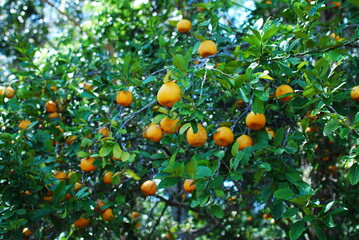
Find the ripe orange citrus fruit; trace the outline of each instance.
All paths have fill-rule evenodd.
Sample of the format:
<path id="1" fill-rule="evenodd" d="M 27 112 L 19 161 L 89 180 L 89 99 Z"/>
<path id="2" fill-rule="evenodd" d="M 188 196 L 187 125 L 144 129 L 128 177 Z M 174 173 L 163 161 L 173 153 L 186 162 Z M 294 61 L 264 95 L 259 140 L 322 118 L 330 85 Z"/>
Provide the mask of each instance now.
<path id="1" fill-rule="evenodd" d="M 269 219 L 272 218 L 271 214 L 263 214 L 263 218 L 265 219 Z"/>
<path id="2" fill-rule="evenodd" d="M 341 5 L 342 3 L 339 1 L 333 1 L 329 4 L 332 6 L 334 7 L 332 8 L 338 9 Z"/>
<path id="3" fill-rule="evenodd" d="M 218 127 L 216 134 L 215 132 L 213 136 L 214 142 L 215 144 L 219 146 L 227 146 L 231 144 L 234 140 L 234 135 L 231 129 L 227 127 L 220 127 L 219 129 Z"/>
<path id="4" fill-rule="evenodd" d="M 96 206 L 94 210 L 97 212 L 101 213 L 105 211 L 105 209 L 100 209 L 105 205 L 104 201 L 100 200 L 96 200 Z"/>
<path id="5" fill-rule="evenodd" d="M 139 213 L 135 211 L 133 213 L 132 211 L 132 215 L 131 213 L 133 219 L 137 219 L 139 217 Z"/>
<path id="6" fill-rule="evenodd" d="M 185 191 L 188 193 L 192 193 L 196 188 L 196 186 L 194 183 L 193 185 L 191 184 L 195 181 L 194 180 L 188 179 L 187 178 L 184 182 L 183 186 Z"/>
<path id="7" fill-rule="evenodd" d="M 185 33 L 189 32 L 191 30 L 192 26 L 191 22 L 190 21 L 186 19 L 184 19 L 180 20 L 177 24 L 177 28 L 178 32 Z"/>
<path id="8" fill-rule="evenodd" d="M 87 227 L 89 223 L 89 219 L 83 218 L 85 217 L 80 217 L 79 219 L 74 222 L 74 225 L 79 228 L 83 228 Z"/>
<path id="9" fill-rule="evenodd" d="M 260 113 L 255 114 L 252 110 L 247 116 L 245 122 L 246 120 L 246 123 L 247 127 L 253 130 L 259 130 L 263 128 L 265 126 L 266 122 L 266 118 L 264 114 L 258 114 Z"/>
<path id="10" fill-rule="evenodd" d="M 113 220 L 114 219 L 113 210 L 111 208 L 107 208 L 107 210 L 106 208 L 102 215 L 104 220 L 109 221 Z"/>
<path id="11" fill-rule="evenodd" d="M 268 133 L 272 136 L 273 139 L 275 135 L 275 134 L 273 130 L 271 128 L 267 127 L 265 129 L 267 132 Z"/>
<path id="12" fill-rule="evenodd" d="M 31 124 L 31 121 L 27 120 L 22 120 L 19 125 L 19 129 L 20 128 L 24 130 Z"/>
<path id="13" fill-rule="evenodd" d="M 359 86 L 354 86 L 351 91 L 350 94 L 351 99 L 355 101 L 355 102 L 359 102 Z"/>
<path id="14" fill-rule="evenodd" d="M 159 124 L 158 126 L 157 124 L 155 125 L 149 126 L 146 131 L 146 138 L 154 142 L 158 142 L 162 139 L 163 135 L 162 129 Z"/>
<path id="15" fill-rule="evenodd" d="M 69 178 L 68 177 L 66 172 L 60 172 L 62 171 L 58 172 L 53 176 L 56 178 L 60 180 L 61 181 L 65 181 Z"/>
<path id="16" fill-rule="evenodd" d="M 80 182 L 76 182 L 74 185 L 74 188 L 73 188 L 75 192 L 77 192 L 81 189 L 82 185 Z"/>
<path id="17" fill-rule="evenodd" d="M 275 94 L 278 99 L 279 100 L 283 102 L 288 102 L 292 97 L 293 99 L 293 95 L 291 95 L 284 97 L 280 98 L 281 96 L 286 94 L 288 93 L 292 93 L 294 92 L 291 86 L 284 84 L 285 85 L 281 85 L 276 89 Z"/>
<path id="18" fill-rule="evenodd" d="M 329 38 L 331 38 L 335 40 L 339 40 L 340 38 L 340 36 L 335 34 L 336 33 L 331 33 L 329 36 Z"/>
<path id="19" fill-rule="evenodd" d="M 204 40 L 206 41 L 202 41 L 198 49 L 198 52 L 200 56 L 204 58 L 209 56 L 214 55 L 217 53 L 217 49 L 216 45 L 213 41 L 209 40 Z"/>
<path id="20" fill-rule="evenodd" d="M 176 125 L 179 121 L 179 119 L 177 118 L 173 120 L 167 116 L 160 121 L 160 125 L 163 131 L 168 134 L 175 133 L 178 131 L 181 126 L 178 124 L 176 128 Z"/>
<path id="21" fill-rule="evenodd" d="M 197 124 L 198 130 L 195 134 L 191 126 L 187 131 L 186 137 L 189 144 L 190 145 L 194 147 L 203 146 L 206 142 L 208 138 L 207 132 L 205 128 L 200 124 Z"/>
<path id="22" fill-rule="evenodd" d="M 55 118 L 60 118 L 60 117 L 59 113 L 55 112 L 50 114 L 49 113 L 48 118 L 52 119 Z"/>
<path id="23" fill-rule="evenodd" d="M 181 97 L 181 90 L 177 84 L 175 83 L 177 82 L 171 81 L 173 82 L 168 82 L 163 84 L 160 88 L 157 94 L 157 99 L 160 105 L 167 107 L 173 107 L 174 103 L 180 101 Z"/>
<path id="24" fill-rule="evenodd" d="M 205 9 L 202 7 L 197 7 L 197 9 L 199 12 L 203 12 Z"/>
<path id="25" fill-rule="evenodd" d="M 9 99 L 13 98 L 13 97 L 15 93 L 14 89 L 11 87 L 0 87 L 0 93 L 1 97 L 2 95 L 6 95 L 4 96 Z"/>
<path id="26" fill-rule="evenodd" d="M 157 190 L 157 186 L 155 182 L 151 180 L 148 180 L 144 182 L 141 186 L 141 190 L 143 194 L 147 196 L 151 196 L 155 195 L 155 194 Z"/>
<path id="27" fill-rule="evenodd" d="M 95 160 L 95 158 L 91 157 L 87 157 L 82 159 L 81 160 L 80 166 L 82 171 L 87 172 L 93 171 L 97 170 L 97 166 L 93 165 L 93 163 Z"/>
<path id="28" fill-rule="evenodd" d="M 25 227 L 22 232 L 25 237 L 30 237 L 32 233 L 30 229 L 26 227 Z"/>
<path id="29" fill-rule="evenodd" d="M 119 91 L 116 96 L 116 102 L 121 106 L 127 107 L 130 106 L 133 100 L 133 96 L 131 92 L 129 91 Z"/>
<path id="30" fill-rule="evenodd" d="M 253 217 L 252 216 L 248 216 L 247 218 L 247 222 L 248 220 L 249 222 L 253 221 Z"/>
<path id="31" fill-rule="evenodd" d="M 57 107 L 56 103 L 52 101 L 49 101 L 45 103 L 45 108 L 47 113 L 52 113 L 56 112 L 57 108 Z"/>
<path id="32" fill-rule="evenodd" d="M 112 184 L 112 177 L 114 173 L 112 172 L 106 172 L 104 175 L 103 179 L 104 183 L 108 184 Z"/>
<path id="33" fill-rule="evenodd" d="M 86 83 L 85 82 L 83 86 L 85 91 L 92 91 L 93 90 L 92 85 L 93 84 Z"/>
<path id="34" fill-rule="evenodd" d="M 66 144 L 68 145 L 72 145 L 75 141 L 77 138 L 76 136 L 68 136 L 65 141 Z"/>
<path id="35" fill-rule="evenodd" d="M 108 137 L 110 134 L 110 129 L 108 127 L 104 126 L 105 127 L 101 127 L 98 131 L 98 133 L 102 134 L 103 137 Z"/>
<path id="36" fill-rule="evenodd" d="M 253 146 L 253 141 L 251 137 L 247 135 L 242 135 L 236 139 L 236 143 L 237 142 L 239 146 L 238 145 L 238 150 L 242 150 L 247 147 L 252 146 Z"/>

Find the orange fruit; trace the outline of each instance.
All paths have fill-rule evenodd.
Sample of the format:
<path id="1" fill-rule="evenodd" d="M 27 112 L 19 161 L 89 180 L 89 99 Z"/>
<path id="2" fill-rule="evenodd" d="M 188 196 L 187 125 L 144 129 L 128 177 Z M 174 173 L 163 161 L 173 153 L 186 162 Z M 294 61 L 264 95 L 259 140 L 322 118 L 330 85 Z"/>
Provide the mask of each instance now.
<path id="1" fill-rule="evenodd" d="M 251 137 L 247 135 L 242 135 L 236 139 L 236 141 L 238 144 L 238 150 L 242 150 L 247 147 L 252 146 L 253 146 L 253 141 Z"/>
<path id="2" fill-rule="evenodd" d="M 98 130 L 98 133 L 102 134 L 103 137 L 108 137 L 110 134 L 110 129 L 108 127 L 104 126 L 102 127 Z"/>
<path id="3" fill-rule="evenodd" d="M 104 201 L 100 200 L 96 200 L 96 206 L 94 210 L 97 212 L 101 213 L 105 211 L 105 209 L 100 209 L 105 205 Z"/>
<path id="4" fill-rule="evenodd" d="M 268 4 L 271 5 L 272 3 L 272 1 L 268 0 L 264 2 L 266 3 L 264 4 Z"/>
<path id="5" fill-rule="evenodd" d="M 154 142 L 158 142 L 162 139 L 163 135 L 162 129 L 159 124 L 158 126 L 157 124 L 155 125 L 149 126 L 146 131 L 146 138 Z"/>
<path id="6" fill-rule="evenodd" d="M 106 208 L 102 215 L 104 220 L 109 221 L 113 220 L 114 219 L 113 210 L 111 208 L 107 208 L 107 210 Z"/>
<path id="7" fill-rule="evenodd" d="M 271 214 L 263 214 L 263 218 L 265 219 L 269 219 L 272 218 Z"/>
<path id="8" fill-rule="evenodd" d="M 214 55 L 217 53 L 217 49 L 216 45 L 213 41 L 209 40 L 204 40 L 206 41 L 202 41 L 198 49 L 198 52 L 200 56 L 204 58 L 209 56 Z"/>
<path id="9" fill-rule="evenodd" d="M 83 86 L 85 91 L 92 91 L 93 90 L 92 85 L 93 84 L 86 83 L 85 82 Z"/>
<path id="10" fill-rule="evenodd" d="M 80 166 L 82 171 L 87 172 L 93 171 L 97 170 L 97 166 L 93 165 L 93 163 L 95 160 L 95 158 L 91 157 L 87 157 L 82 159 L 81 160 Z"/>
<path id="11" fill-rule="evenodd" d="M 141 224 L 138 222 L 136 222 L 135 226 L 137 229 L 141 227 Z"/>
<path id="12" fill-rule="evenodd" d="M 259 130 L 263 128 L 265 126 L 266 122 L 266 118 L 264 114 L 258 114 L 260 113 L 254 114 L 254 113 L 252 110 L 247 116 L 245 122 L 246 120 L 246 123 L 247 127 L 253 130 Z"/>
<path id="13" fill-rule="evenodd" d="M 241 107 L 244 103 L 242 99 L 238 99 L 235 103 L 235 104 L 237 107 Z"/>
<path id="14" fill-rule="evenodd" d="M 199 12 L 203 12 L 205 9 L 202 7 L 197 7 L 197 9 Z"/>
<path id="15" fill-rule="evenodd" d="M 168 82 L 163 84 L 160 88 L 157 94 L 157 99 L 160 105 L 167 107 L 173 107 L 174 103 L 180 101 L 181 97 L 181 90 L 174 80 L 173 82 Z"/>
<path id="16" fill-rule="evenodd" d="M 329 36 L 329 38 L 331 38 L 335 40 L 339 40 L 340 38 L 340 36 L 335 34 L 336 33 L 331 33 Z"/>
<path id="17" fill-rule="evenodd" d="M 22 120 L 19 125 L 19 129 L 20 128 L 24 130 L 31 124 L 31 121 L 27 120 Z"/>
<path id="18" fill-rule="evenodd" d="M 24 228 L 23 228 L 22 232 L 25 237 L 30 237 L 32 233 L 30 229 L 26 227 Z"/>
<path id="19" fill-rule="evenodd" d="M 59 113 L 55 112 L 50 114 L 49 113 L 48 118 L 52 119 L 55 118 L 60 118 L 60 117 Z"/>
<path id="20" fill-rule="evenodd" d="M 248 220 L 249 222 L 253 221 L 253 217 L 252 216 L 248 216 L 247 218 L 247 222 Z"/>
<path id="21" fill-rule="evenodd" d="M 330 6 L 333 6 L 333 8 L 338 9 L 341 5 L 342 4 L 339 0 L 338 2 L 332 1 L 330 4 Z"/>
<path id="22" fill-rule="evenodd" d="M 292 93 L 294 92 L 291 86 L 284 84 L 285 85 L 281 85 L 276 89 L 275 94 L 278 99 L 279 100 L 283 102 L 288 102 L 292 97 L 293 99 L 293 95 L 291 95 L 284 97 L 280 98 L 281 96 L 286 94 L 288 93 Z"/>
<path id="23" fill-rule="evenodd" d="M 84 228 L 88 226 L 89 222 L 89 219 L 83 218 L 85 217 L 81 217 L 73 223 L 76 227 L 80 228 Z"/>
<path id="24" fill-rule="evenodd" d="M 75 141 L 77 138 L 76 136 L 68 136 L 65 141 L 66 144 L 68 145 L 72 145 Z"/>
<path id="25" fill-rule="evenodd" d="M 318 115 L 313 116 L 311 115 L 311 111 L 310 110 L 306 112 L 306 116 L 310 122 L 314 120 L 318 120 L 319 116 L 318 118 Z"/>
<path id="26" fill-rule="evenodd" d="M 53 192 L 51 191 L 49 191 L 45 194 L 47 195 L 43 197 L 44 200 L 50 202 L 51 202 L 53 197 L 52 198 Z"/>
<path id="27" fill-rule="evenodd" d="M 190 21 L 186 19 L 184 19 L 180 20 L 177 24 L 177 28 L 178 32 L 185 33 L 189 32 L 191 30 L 192 26 L 191 22 Z"/>
<path id="28" fill-rule="evenodd" d="M 74 188 L 73 188 L 75 192 L 77 192 L 81 189 L 82 185 L 80 182 L 76 182 L 74 185 Z"/>
<path id="29" fill-rule="evenodd" d="M 206 142 L 208 138 L 206 129 L 200 124 L 197 124 L 198 130 L 195 134 L 191 126 L 187 131 L 186 137 L 189 144 L 189 145 L 194 147 L 203 146 Z"/>
<path id="30" fill-rule="evenodd" d="M 168 134 L 175 133 L 178 131 L 181 126 L 178 124 L 176 128 L 176 125 L 179 121 L 179 119 L 177 118 L 173 120 L 167 116 L 160 121 L 160 125 L 163 131 Z"/>
<path id="31" fill-rule="evenodd" d="M 62 171 L 58 172 L 53 176 L 56 178 L 60 180 L 61 181 L 65 181 L 69 178 L 68 177 L 66 172 L 60 172 Z"/>
<path id="32" fill-rule="evenodd" d="M 56 112 L 57 108 L 57 107 L 56 103 L 52 101 L 49 101 L 45 103 L 45 108 L 47 113 L 52 113 Z"/>
<path id="33" fill-rule="evenodd" d="M 131 215 L 133 219 L 137 219 L 139 217 L 139 213 L 135 211 L 134 212 L 133 211 Z"/>
<path id="34" fill-rule="evenodd" d="M 192 184 L 194 181 L 195 180 L 187 179 L 184 182 L 183 186 L 184 190 L 188 193 L 192 193 L 196 188 L 196 186 L 194 183 L 192 186 Z"/>
<path id="35" fill-rule="evenodd" d="M 112 177 L 114 173 L 112 172 L 106 172 L 104 175 L 103 179 L 104 183 L 108 184 L 112 184 Z"/>
<path id="36" fill-rule="evenodd" d="M 151 180 L 148 180 L 144 182 L 141 186 L 141 190 L 143 194 L 147 196 L 151 196 L 155 195 L 155 194 L 157 190 L 157 186 L 155 182 Z"/>
<path id="37" fill-rule="evenodd" d="M 267 132 L 268 133 L 272 136 L 273 139 L 275 135 L 275 134 L 273 130 L 271 128 L 267 127 L 265 129 Z"/>
<path id="38" fill-rule="evenodd" d="M 71 199 L 72 197 L 70 193 L 66 193 L 65 198 L 67 200 Z"/>
<path id="39" fill-rule="evenodd" d="M 355 102 L 359 102 L 359 86 L 354 86 L 351 91 L 350 94 L 351 99 L 355 101 Z"/>
<path id="40" fill-rule="evenodd" d="M 50 89 L 54 91 L 52 92 L 57 92 L 58 88 L 55 86 L 51 86 Z"/>
<path id="41" fill-rule="evenodd" d="M 1 97 L 2 95 L 6 95 L 4 96 L 9 99 L 13 98 L 13 97 L 15 93 L 14 89 L 11 87 L 0 87 L 0 93 Z"/>
<path id="42" fill-rule="evenodd" d="M 130 106 L 133 100 L 133 96 L 131 92 L 129 91 L 119 91 L 116 96 L 116 102 L 121 106 L 127 107 Z"/>
<path id="43" fill-rule="evenodd" d="M 325 161 L 329 161 L 330 160 L 329 156 L 325 156 L 327 157 L 323 157 L 322 160 Z"/>
<path id="44" fill-rule="evenodd" d="M 227 127 L 220 127 L 219 129 L 218 127 L 216 134 L 215 132 L 213 136 L 214 142 L 215 144 L 219 146 L 227 146 L 231 144 L 234 140 L 234 135 L 231 129 Z"/>

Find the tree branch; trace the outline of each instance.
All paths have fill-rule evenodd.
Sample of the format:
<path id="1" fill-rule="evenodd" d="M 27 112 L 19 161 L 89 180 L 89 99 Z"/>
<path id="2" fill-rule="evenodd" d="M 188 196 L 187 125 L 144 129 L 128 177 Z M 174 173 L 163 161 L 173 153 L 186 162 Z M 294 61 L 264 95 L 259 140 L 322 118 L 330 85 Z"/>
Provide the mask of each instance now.
<path id="1" fill-rule="evenodd" d="M 48 4 L 52 7 L 56 9 L 60 14 L 64 16 L 76 26 L 80 28 L 81 30 L 82 31 L 83 31 L 81 25 L 73 18 L 64 12 L 62 11 L 58 8 L 52 3 L 47 0 L 41 0 Z"/>

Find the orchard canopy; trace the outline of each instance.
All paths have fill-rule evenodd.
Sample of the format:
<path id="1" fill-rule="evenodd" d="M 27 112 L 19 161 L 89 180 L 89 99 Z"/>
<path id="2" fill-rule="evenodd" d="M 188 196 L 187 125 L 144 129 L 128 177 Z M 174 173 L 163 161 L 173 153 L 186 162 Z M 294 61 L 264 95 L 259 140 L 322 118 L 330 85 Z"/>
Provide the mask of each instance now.
<path id="1" fill-rule="evenodd" d="M 32 0 L 0 0 L 0 239 L 308 239 L 359 239 L 359 201 L 359 81 L 358 77 L 359 37 L 359 0 L 270 0 L 223 0 L 219 1 L 173 0 Z"/>

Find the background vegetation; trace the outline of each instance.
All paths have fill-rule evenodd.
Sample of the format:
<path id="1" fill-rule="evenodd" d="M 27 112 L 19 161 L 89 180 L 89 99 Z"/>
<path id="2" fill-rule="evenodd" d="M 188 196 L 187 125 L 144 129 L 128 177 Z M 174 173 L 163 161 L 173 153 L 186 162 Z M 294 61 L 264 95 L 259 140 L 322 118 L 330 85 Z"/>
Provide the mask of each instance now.
<path id="1" fill-rule="evenodd" d="M 349 97 L 352 87 L 358 85 L 358 48 L 359 0 L 352 0 L 339 2 L 283 0 L 261 1 L 180 1 L 171 0 L 151 1 L 99 0 L 95 1 L 41 0 L 0 0 L 0 86 L 14 88 L 15 95 L 11 98 L 3 91 L 0 97 L 0 233 L 1 239 L 225 239 L 358 239 L 359 125 L 358 104 Z M 159 121 L 167 115 L 179 117 L 181 126 L 177 134 L 167 134 L 157 143 L 142 137 L 143 127 Z M 237 143 L 221 148 L 214 143 L 213 136 L 219 126 L 230 126 L 236 138 L 243 134 L 251 135 L 255 144 L 239 152 Z M 175 80 L 182 92 L 182 99 L 171 108 L 158 105 L 156 95 L 163 82 Z M 196 130 L 197 123 L 202 124 L 209 135 L 205 146 L 193 147 L 186 142 L 186 132 L 191 126 Z M 245 117 L 250 111 L 266 114 L 266 126 L 274 130 L 274 137 L 264 129 L 253 131 L 246 126 Z M 215 41 L 219 53 L 206 58 L 200 57 L 196 51 L 204 39 Z M 295 90 L 289 102 L 283 102 L 275 96 L 276 87 L 289 84 Z M 121 90 L 131 90 L 134 100 L 128 108 L 116 104 L 116 93 Z M 147 197 L 140 190 L 141 183 L 150 179 L 158 184 L 156 196 Z M 97 170 L 89 172 L 81 171 L 80 160 L 90 156 L 94 157 Z M 186 34 L 177 32 L 176 23 L 183 18 L 192 21 L 192 29 Z M 112 209 L 114 218 L 107 221 L 101 210 L 95 208 L 98 199 L 105 201 L 102 209 Z M 187 195 L 183 188 L 184 179 L 195 179 L 196 190 Z M 58 115 L 48 115 L 45 106 L 48 101 L 56 102 Z M 82 216 L 91 220 L 86 228 L 79 228 L 72 224 Z M 106 172 L 113 172 L 112 184 L 104 184 L 103 177 Z M 54 177 L 57 172 L 66 172 L 70 177 L 61 181 Z M 98 130 L 105 126 L 111 130 L 106 138 Z M 20 128 L 19 123 L 26 119 L 32 123 L 25 129 Z"/>

